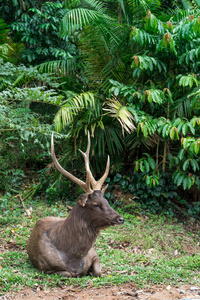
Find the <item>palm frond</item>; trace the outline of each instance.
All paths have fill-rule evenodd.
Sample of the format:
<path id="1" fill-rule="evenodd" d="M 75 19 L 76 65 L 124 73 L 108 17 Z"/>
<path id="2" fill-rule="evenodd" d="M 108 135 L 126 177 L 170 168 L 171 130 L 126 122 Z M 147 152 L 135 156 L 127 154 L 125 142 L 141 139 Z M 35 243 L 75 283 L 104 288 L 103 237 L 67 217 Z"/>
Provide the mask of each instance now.
<path id="1" fill-rule="evenodd" d="M 108 114 L 112 117 L 117 119 L 121 125 L 122 129 L 122 133 L 124 134 L 124 130 L 125 130 L 129 133 L 130 133 L 136 129 L 135 125 L 134 124 L 134 118 L 133 116 L 126 106 L 122 105 L 117 99 L 107 99 L 107 101 L 105 103 L 107 107 L 108 108 L 104 108 L 105 111 L 108 111 Z"/>
<path id="2" fill-rule="evenodd" d="M 71 57 L 71 58 L 63 60 L 57 60 L 46 62 L 41 64 L 36 67 L 41 72 L 53 73 L 57 75 L 63 75 L 70 74 L 74 74 L 76 67 L 77 57 Z"/>
<path id="3" fill-rule="evenodd" d="M 81 29 L 88 25 L 98 23 L 99 25 L 104 23 L 108 23 L 113 21 L 111 17 L 104 13 L 102 9 L 100 9 L 97 6 L 97 10 L 85 8 L 83 7 L 78 7 L 80 8 L 75 8 L 67 12 L 62 21 L 61 30 L 61 35 L 65 35 L 67 31 L 67 35 L 71 35 L 73 32 Z M 108 28 L 105 25 L 105 29 Z"/>
<path id="4" fill-rule="evenodd" d="M 89 92 L 85 92 L 78 95 L 64 102 L 64 103 L 59 110 L 55 116 L 54 120 L 55 126 L 57 131 L 61 131 L 66 125 L 72 123 L 77 114 L 81 111 L 89 108 L 94 110 L 97 114 L 98 112 L 96 109 L 95 95 L 93 93 Z"/>
<path id="5" fill-rule="evenodd" d="M 112 34 L 106 34 L 104 30 L 100 28 L 95 27 L 94 31 L 89 28 L 85 29 L 81 35 L 80 46 L 81 51 L 83 60 L 86 67 L 84 71 L 85 76 L 88 78 L 88 85 L 93 88 L 97 85 L 99 89 L 107 90 L 111 87 L 109 80 L 111 78 L 118 81 L 122 82 L 126 82 L 127 79 L 132 79 L 131 73 L 132 74 L 130 66 L 127 66 L 126 62 L 131 55 L 131 53 L 125 50 L 129 48 L 127 44 L 129 39 L 127 32 L 122 30 L 120 27 L 115 26 L 115 38 L 113 38 Z M 114 27 L 109 30 L 114 32 Z"/>

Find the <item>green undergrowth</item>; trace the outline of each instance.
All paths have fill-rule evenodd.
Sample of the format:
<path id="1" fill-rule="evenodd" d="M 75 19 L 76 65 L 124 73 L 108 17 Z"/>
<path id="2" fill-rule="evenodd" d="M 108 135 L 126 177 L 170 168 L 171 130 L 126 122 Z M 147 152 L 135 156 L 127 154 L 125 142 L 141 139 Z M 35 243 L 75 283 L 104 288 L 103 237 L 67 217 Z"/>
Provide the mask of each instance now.
<path id="1" fill-rule="evenodd" d="M 21 289 L 25 287 L 45 289 L 50 287 L 53 288 L 58 286 L 62 287 L 66 285 L 75 285 L 81 288 L 92 285 L 98 287 L 98 286 L 120 284 L 124 282 L 132 282 L 140 287 L 149 286 L 153 284 L 180 284 L 184 283 L 193 284 L 200 284 L 200 274 L 199 270 L 200 264 L 200 250 L 199 239 L 200 233 L 198 224 L 193 224 L 188 221 L 184 223 L 170 217 L 162 216 L 144 215 L 137 213 L 137 215 L 124 213 L 125 222 L 123 226 L 111 227 L 101 233 L 96 242 L 95 247 L 100 257 L 102 269 L 102 277 L 98 278 L 88 276 L 73 279 L 63 278 L 59 275 L 47 275 L 40 272 L 31 265 L 26 252 L 26 242 L 37 219 L 50 215 L 64 217 L 68 215 L 67 206 L 59 203 L 49 206 L 44 203 L 38 202 L 24 202 L 26 208 L 32 207 L 32 212 L 30 216 L 24 215 L 24 210 L 20 206 L 19 199 L 15 198 L 13 200 L 6 203 L 1 202 L 0 229 L 0 290 L 2 294 L 6 292 Z"/>

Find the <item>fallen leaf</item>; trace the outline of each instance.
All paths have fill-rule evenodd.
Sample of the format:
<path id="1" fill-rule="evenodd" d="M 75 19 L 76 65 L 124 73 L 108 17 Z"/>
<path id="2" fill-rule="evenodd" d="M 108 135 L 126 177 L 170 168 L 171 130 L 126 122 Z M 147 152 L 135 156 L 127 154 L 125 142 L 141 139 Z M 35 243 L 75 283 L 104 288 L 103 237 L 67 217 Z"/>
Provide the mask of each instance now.
<path id="1" fill-rule="evenodd" d="M 94 287 L 93 286 L 93 281 L 91 281 L 89 287 L 90 288 Z"/>

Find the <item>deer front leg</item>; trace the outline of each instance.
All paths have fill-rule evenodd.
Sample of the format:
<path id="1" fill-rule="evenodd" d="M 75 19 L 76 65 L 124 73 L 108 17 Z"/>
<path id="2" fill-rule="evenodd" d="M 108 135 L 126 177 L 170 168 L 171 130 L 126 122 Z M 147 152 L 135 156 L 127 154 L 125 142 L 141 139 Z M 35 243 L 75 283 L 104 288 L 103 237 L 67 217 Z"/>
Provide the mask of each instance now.
<path id="1" fill-rule="evenodd" d="M 100 260 L 98 255 L 96 251 L 92 248 L 91 248 L 88 253 L 87 257 L 88 265 L 88 269 L 90 269 L 93 276 L 100 277 L 101 275 L 101 271 Z"/>
<path id="2" fill-rule="evenodd" d="M 92 268 L 92 275 L 98 277 L 102 276 L 101 275 L 101 271 L 100 260 L 98 256 L 93 259 Z"/>

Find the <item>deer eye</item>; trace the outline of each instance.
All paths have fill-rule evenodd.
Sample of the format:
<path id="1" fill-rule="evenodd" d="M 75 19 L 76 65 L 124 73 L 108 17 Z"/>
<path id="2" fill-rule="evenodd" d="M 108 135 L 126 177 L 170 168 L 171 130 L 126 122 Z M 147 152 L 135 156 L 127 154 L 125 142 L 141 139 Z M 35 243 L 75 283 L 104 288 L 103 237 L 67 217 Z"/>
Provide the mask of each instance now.
<path id="1" fill-rule="evenodd" d="M 99 204 L 95 203 L 94 205 L 93 203 L 93 207 L 97 208 L 100 207 Z"/>

